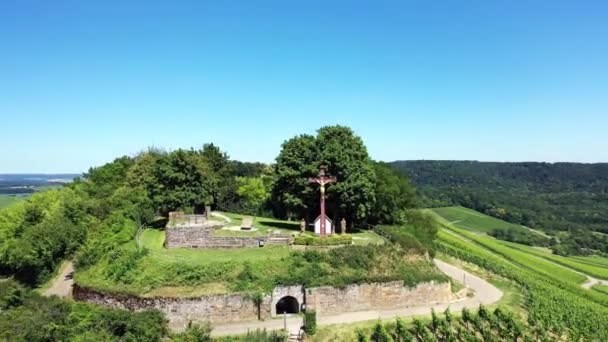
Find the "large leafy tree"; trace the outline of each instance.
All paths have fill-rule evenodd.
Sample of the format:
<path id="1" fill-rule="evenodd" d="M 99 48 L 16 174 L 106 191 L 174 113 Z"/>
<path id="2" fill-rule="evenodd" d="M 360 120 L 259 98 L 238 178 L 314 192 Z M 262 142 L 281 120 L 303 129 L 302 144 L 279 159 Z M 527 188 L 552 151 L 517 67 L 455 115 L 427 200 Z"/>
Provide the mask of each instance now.
<path id="1" fill-rule="evenodd" d="M 320 147 L 320 164 L 327 166 L 329 174 L 337 177 L 337 182 L 329 187 L 327 193 L 328 198 L 327 202 L 330 213 L 336 223 L 339 218 L 346 218 L 348 222 L 353 223 L 367 222 L 375 201 L 375 190 L 374 183 L 375 175 L 372 163 L 362 139 L 353 132 L 350 128 L 338 125 L 324 127 L 318 130 L 317 142 Z"/>
<path id="2" fill-rule="evenodd" d="M 212 143 L 204 144 L 201 154 L 206 163 L 208 164 L 210 172 L 208 176 L 210 188 L 209 190 L 211 198 L 211 202 L 207 204 L 222 208 L 226 206 L 227 203 L 232 201 L 236 192 L 236 188 L 235 184 L 232 180 L 234 176 L 234 165 L 230 162 L 229 157 L 226 152 L 222 152 L 220 148 Z"/>
<path id="3" fill-rule="evenodd" d="M 212 189 L 214 181 L 210 166 L 199 151 L 179 149 L 170 153 L 164 158 L 158 159 L 155 171 L 155 179 L 157 183 L 151 187 L 151 195 L 160 213 L 165 214 L 172 210 L 181 209 L 193 209 L 196 211 L 202 211 L 206 203 L 210 205 L 213 199 L 212 194 Z"/>
<path id="4" fill-rule="evenodd" d="M 375 176 L 375 188 L 376 200 L 372 211 L 371 220 L 374 223 L 381 223 L 388 224 L 397 223 L 402 218 L 401 211 L 408 208 L 413 208 L 417 206 L 417 195 L 415 189 L 407 177 L 391 167 L 390 165 L 378 162 L 374 164 Z"/>
<path id="5" fill-rule="evenodd" d="M 329 126 L 319 129 L 316 137 L 309 135 L 301 135 L 288 140 L 283 145 L 275 166 L 275 179 L 272 192 L 273 200 L 277 215 L 294 219 L 305 217 L 312 220 L 318 214 L 318 186 L 308 183 L 308 178 L 316 176 L 321 165 L 327 166 L 329 174 L 337 178 L 337 183 L 330 185 L 327 189 L 327 201 L 328 215 L 335 220 L 345 217 L 349 223 L 363 223 L 368 219 L 375 200 L 374 187 L 374 169 L 366 148 L 360 137 L 356 136 L 350 128 L 342 126 Z"/>
<path id="6" fill-rule="evenodd" d="M 308 178 L 317 174 L 320 161 L 319 156 L 319 147 L 315 137 L 310 135 L 300 135 L 286 141 L 282 144 L 282 148 L 276 160 L 273 185 L 272 188 L 272 201 L 276 215 L 290 219 L 297 219 L 310 216 L 308 210 L 314 206 L 314 194 L 313 189 L 308 182 Z"/>

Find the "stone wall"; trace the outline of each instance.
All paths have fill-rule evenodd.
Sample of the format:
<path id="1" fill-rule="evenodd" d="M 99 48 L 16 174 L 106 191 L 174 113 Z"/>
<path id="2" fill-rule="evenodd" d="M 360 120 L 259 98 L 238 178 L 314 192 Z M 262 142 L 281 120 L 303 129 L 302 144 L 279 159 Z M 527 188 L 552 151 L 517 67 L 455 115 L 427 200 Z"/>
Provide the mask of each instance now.
<path id="1" fill-rule="evenodd" d="M 434 303 L 446 303 L 454 299 L 450 283 L 423 283 L 411 288 L 403 285 L 402 280 L 393 282 L 351 285 L 341 288 L 326 286 L 306 289 L 306 302 L 307 308 L 316 310 L 319 315 L 327 315 L 348 312 L 375 310 L 387 310 L 418 306 Z"/>
<path id="2" fill-rule="evenodd" d="M 191 298 L 147 298 L 125 295 L 103 293 L 74 285 L 73 296 L 75 300 L 88 302 L 115 308 L 125 309 L 133 311 L 139 311 L 147 309 L 157 309 L 163 312 L 170 322 L 171 327 L 178 330 L 184 328 L 190 321 L 199 322 L 209 321 L 213 323 L 222 323 L 258 320 L 258 306 L 246 295 L 239 294 L 223 295 L 214 295 Z M 265 296 L 260 306 L 260 317 L 265 320 L 271 316 L 271 296 Z"/>
<path id="3" fill-rule="evenodd" d="M 212 236 L 217 227 L 198 227 L 184 226 L 182 227 L 166 227 L 165 247 L 168 248 L 249 248 L 258 247 L 261 240 L 265 242 L 267 237 L 243 236 L 228 237 L 216 236 Z"/>
<path id="4" fill-rule="evenodd" d="M 318 315 L 328 315 L 349 312 L 376 310 L 388 310 L 439 303 L 447 303 L 455 298 L 451 291 L 450 283 L 423 283 L 411 288 L 405 287 L 400 280 L 395 282 L 352 285 L 341 288 L 327 286 L 305 289 L 301 286 L 280 286 L 275 288 L 272 293 L 263 298 L 260 307 L 260 317 L 265 320 L 276 315 L 276 304 L 282 297 L 289 296 L 296 298 L 300 306 L 305 302 L 307 309 L 316 310 Z M 115 308 L 120 308 L 136 311 L 153 308 L 157 309 L 165 313 L 173 329 L 182 330 L 190 321 L 199 322 L 209 321 L 213 323 L 223 323 L 258 320 L 258 307 L 247 295 L 239 294 L 202 296 L 193 298 L 145 298 L 126 295 L 107 294 L 74 285 L 73 296 L 75 300 L 90 302 Z"/>

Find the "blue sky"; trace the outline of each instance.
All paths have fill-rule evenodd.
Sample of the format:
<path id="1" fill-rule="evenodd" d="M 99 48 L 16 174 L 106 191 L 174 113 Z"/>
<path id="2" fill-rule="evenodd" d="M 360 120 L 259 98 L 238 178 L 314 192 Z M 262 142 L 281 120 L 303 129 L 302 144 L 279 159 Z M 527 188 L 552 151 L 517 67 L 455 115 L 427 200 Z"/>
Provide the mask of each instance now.
<path id="1" fill-rule="evenodd" d="M 125 154 L 133 154 L 152 146 L 168 148 L 198 147 L 207 142 L 215 142 L 237 160 L 273 162 L 283 140 L 300 133 L 312 133 L 322 125 L 341 124 L 350 126 L 366 141 L 370 154 L 377 160 L 416 159 L 467 159 L 499 161 L 551 161 L 608 162 L 608 3 L 604 1 L 315 1 L 198 1 L 187 2 L 61 1 L 0 1 L 0 172 L 81 172 Z"/>

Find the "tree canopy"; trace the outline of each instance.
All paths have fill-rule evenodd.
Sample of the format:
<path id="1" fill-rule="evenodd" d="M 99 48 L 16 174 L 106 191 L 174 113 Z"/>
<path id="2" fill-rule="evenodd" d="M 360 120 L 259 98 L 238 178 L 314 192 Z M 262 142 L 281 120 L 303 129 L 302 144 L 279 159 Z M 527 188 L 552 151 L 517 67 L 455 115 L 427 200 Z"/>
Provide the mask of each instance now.
<path id="1" fill-rule="evenodd" d="M 372 161 L 362 140 L 350 128 L 342 126 L 327 126 L 318 130 L 317 136 L 301 135 L 288 140 L 283 144 L 275 166 L 275 180 L 273 184 L 272 196 L 275 213 L 279 216 L 293 219 L 306 218 L 310 220 L 314 219 L 318 213 L 319 192 L 318 187 L 308 182 L 308 178 L 317 176 L 320 166 L 326 166 L 328 174 L 337 178 L 337 182 L 327 187 L 327 203 L 328 215 L 336 221 L 340 218 L 346 218 L 351 224 L 367 222 L 375 202 L 375 175 Z"/>

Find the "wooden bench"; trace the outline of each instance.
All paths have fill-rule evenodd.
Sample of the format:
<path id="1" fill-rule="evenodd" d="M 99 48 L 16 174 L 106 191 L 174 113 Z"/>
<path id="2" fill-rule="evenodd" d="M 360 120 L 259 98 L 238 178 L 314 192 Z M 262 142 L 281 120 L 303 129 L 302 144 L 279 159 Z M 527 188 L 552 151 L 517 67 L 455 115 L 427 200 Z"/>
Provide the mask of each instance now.
<path id="1" fill-rule="evenodd" d="M 252 216 L 245 216 L 242 218 L 241 229 L 242 230 L 250 230 L 252 229 L 253 221 L 254 220 Z"/>

